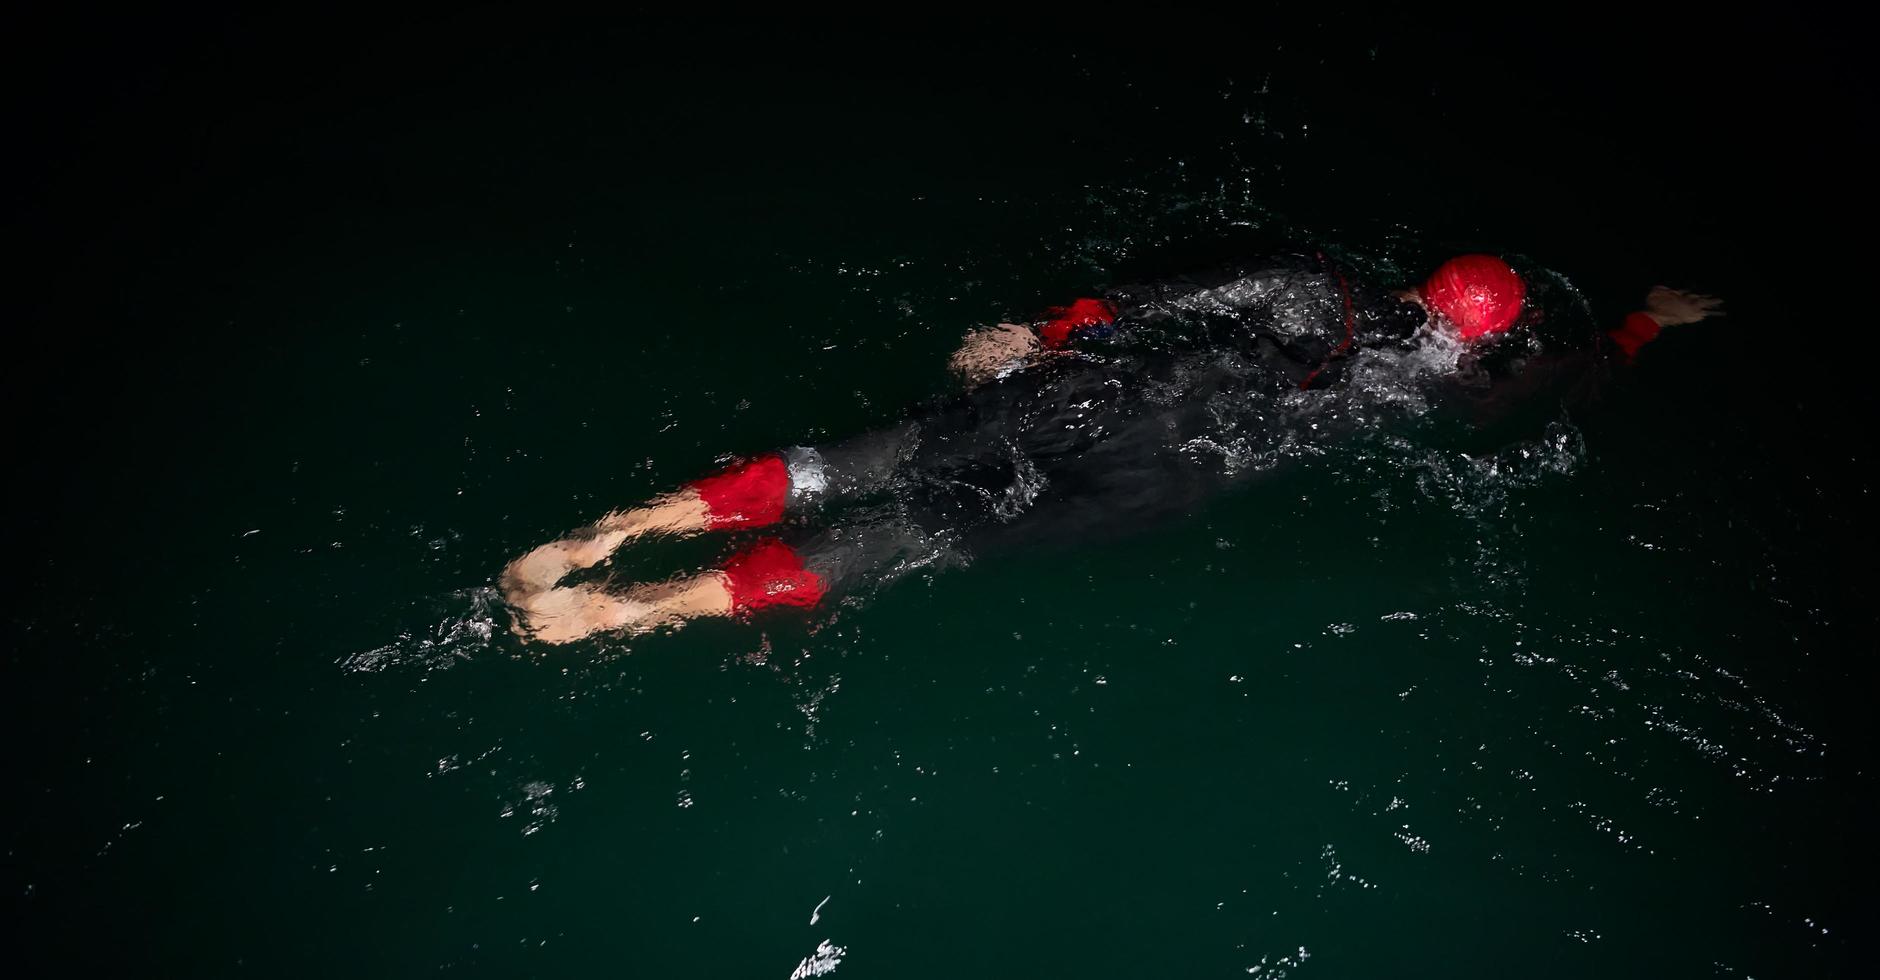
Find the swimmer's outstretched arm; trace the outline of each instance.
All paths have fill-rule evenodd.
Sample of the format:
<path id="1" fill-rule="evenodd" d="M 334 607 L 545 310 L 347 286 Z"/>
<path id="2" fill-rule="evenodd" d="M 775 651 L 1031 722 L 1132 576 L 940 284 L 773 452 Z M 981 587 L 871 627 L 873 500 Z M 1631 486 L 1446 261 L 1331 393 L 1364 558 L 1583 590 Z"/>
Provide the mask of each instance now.
<path id="1" fill-rule="evenodd" d="M 1009 323 L 968 331 L 961 347 L 949 360 L 949 366 L 968 388 L 1014 373 L 1068 348 L 1077 339 L 1084 336 L 1105 337 L 1114 332 L 1119 318 L 1126 312 L 1113 300 L 1085 297 L 1064 306 L 1046 309 L 1047 318 L 1032 327 Z"/>
<path id="2" fill-rule="evenodd" d="M 1722 299 L 1701 294 L 1676 290 L 1660 285 L 1648 292 L 1644 309 L 1628 315 L 1619 329 L 1609 332 L 1609 336 L 1628 359 L 1636 355 L 1640 348 L 1656 339 L 1663 327 L 1691 324 L 1723 313 Z"/>

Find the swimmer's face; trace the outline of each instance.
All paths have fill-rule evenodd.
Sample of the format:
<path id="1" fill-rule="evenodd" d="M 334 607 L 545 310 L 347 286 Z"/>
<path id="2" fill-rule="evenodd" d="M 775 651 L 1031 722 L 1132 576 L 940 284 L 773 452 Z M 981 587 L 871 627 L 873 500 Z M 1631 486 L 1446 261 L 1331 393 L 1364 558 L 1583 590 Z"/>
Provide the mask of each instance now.
<path id="1" fill-rule="evenodd" d="M 1460 339 L 1460 331 L 1449 321 L 1432 311 L 1425 299 L 1420 288 L 1412 288 L 1399 291 L 1395 295 L 1404 301 L 1418 306 L 1423 312 L 1425 320 L 1432 332 L 1447 338 Z"/>

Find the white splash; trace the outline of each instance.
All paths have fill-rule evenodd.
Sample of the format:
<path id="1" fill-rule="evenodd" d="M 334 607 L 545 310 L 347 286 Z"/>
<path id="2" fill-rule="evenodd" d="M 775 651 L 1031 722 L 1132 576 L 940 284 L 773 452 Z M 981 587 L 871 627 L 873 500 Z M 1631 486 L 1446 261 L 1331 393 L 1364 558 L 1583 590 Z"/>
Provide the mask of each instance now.
<path id="1" fill-rule="evenodd" d="M 846 947 L 833 946 L 829 940 L 825 939 L 818 946 L 812 955 L 803 959 L 790 975 L 790 980 L 805 980 L 812 977 L 819 977 L 832 972 L 847 953 Z"/>
<path id="2" fill-rule="evenodd" d="M 503 606 L 495 588 L 481 587 L 456 592 L 428 602 L 434 606 L 433 614 L 444 613 L 442 618 L 426 627 L 401 631 L 396 642 L 339 658 L 336 664 L 348 673 L 378 673 L 393 669 L 413 668 L 424 671 L 444 670 L 487 650 L 498 633 L 498 612 Z"/>

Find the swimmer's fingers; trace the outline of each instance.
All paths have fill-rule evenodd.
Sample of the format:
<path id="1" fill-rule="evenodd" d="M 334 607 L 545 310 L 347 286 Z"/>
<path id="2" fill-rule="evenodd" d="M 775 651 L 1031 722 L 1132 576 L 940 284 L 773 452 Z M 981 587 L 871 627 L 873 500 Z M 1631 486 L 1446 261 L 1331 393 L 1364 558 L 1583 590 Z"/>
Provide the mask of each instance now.
<path id="1" fill-rule="evenodd" d="M 1724 304 L 1720 298 L 1692 292 L 1676 290 L 1663 286 L 1656 286 L 1649 292 L 1646 301 L 1646 311 L 1662 325 L 1669 326 L 1693 323 L 1724 313 Z"/>
<path id="2" fill-rule="evenodd" d="M 1723 302 L 1720 298 L 1699 293 L 1674 289 L 1661 285 L 1653 288 L 1649 293 L 1647 299 L 1648 303 L 1675 303 L 1706 312 L 1721 311 Z"/>

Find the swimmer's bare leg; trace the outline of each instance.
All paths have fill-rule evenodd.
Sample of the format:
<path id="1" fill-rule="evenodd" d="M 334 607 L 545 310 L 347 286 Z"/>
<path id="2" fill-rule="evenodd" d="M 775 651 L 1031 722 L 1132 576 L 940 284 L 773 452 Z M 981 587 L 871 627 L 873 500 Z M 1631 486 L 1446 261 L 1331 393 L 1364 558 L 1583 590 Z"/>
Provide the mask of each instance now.
<path id="1" fill-rule="evenodd" d="M 622 594 L 591 585 L 562 588 L 559 583 L 572 572 L 600 564 L 628 541 L 650 532 L 681 535 L 716 529 L 765 526 L 777 521 L 791 501 L 794 481 L 785 455 L 775 454 L 740 464 L 636 508 L 612 512 L 579 532 L 536 548 L 509 563 L 498 580 L 505 601 L 518 615 L 513 629 L 520 635 L 561 643 L 599 631 L 621 629 L 641 631 L 706 615 L 726 615 L 732 607 L 726 576 L 719 571 L 666 585 L 641 587 Z M 806 474 L 814 477 L 810 494 L 824 489 L 820 457 L 812 450 L 801 450 Z"/>
<path id="2" fill-rule="evenodd" d="M 622 540 L 630 540 L 646 533 L 656 533 L 672 535 L 686 535 L 708 530 L 711 522 L 710 509 L 697 490 L 687 487 L 653 499 L 640 507 L 613 511 L 596 521 L 595 528 L 603 533 L 620 533 L 626 535 Z"/>
<path id="3" fill-rule="evenodd" d="M 512 603 L 522 616 L 516 631 L 526 638 L 549 644 L 564 644 L 598 633 L 642 634 L 664 627 L 675 629 L 694 619 L 729 616 L 733 610 L 732 595 L 723 572 L 709 571 L 698 575 L 635 588 L 619 594 L 593 584 L 550 589 L 524 596 Z"/>
<path id="4" fill-rule="evenodd" d="M 609 513 L 594 524 L 569 536 L 538 547 L 509 563 L 499 580 L 506 601 L 515 606 L 528 597 L 549 590 L 571 572 L 593 566 L 610 557 L 623 543 L 650 532 L 688 534 L 706 529 L 710 520 L 707 508 L 695 490 L 686 489 L 654 499 L 642 507 Z"/>

